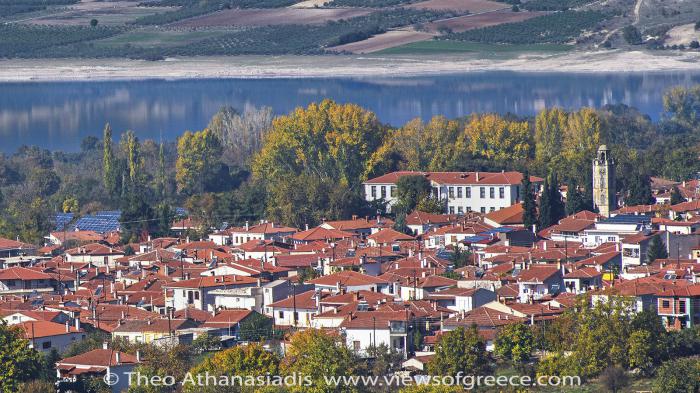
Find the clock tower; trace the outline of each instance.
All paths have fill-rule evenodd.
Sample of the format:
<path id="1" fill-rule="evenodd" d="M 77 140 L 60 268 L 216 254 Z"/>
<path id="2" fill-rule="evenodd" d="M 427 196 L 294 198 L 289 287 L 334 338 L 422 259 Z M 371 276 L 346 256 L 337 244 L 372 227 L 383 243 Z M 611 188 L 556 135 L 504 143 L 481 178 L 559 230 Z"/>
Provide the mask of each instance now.
<path id="1" fill-rule="evenodd" d="M 611 158 L 610 153 L 606 145 L 602 145 L 598 148 L 596 157 L 593 161 L 593 197 L 594 207 L 597 208 L 602 216 L 609 217 L 611 211 L 616 209 L 617 205 L 616 199 L 615 174 L 615 161 Z"/>

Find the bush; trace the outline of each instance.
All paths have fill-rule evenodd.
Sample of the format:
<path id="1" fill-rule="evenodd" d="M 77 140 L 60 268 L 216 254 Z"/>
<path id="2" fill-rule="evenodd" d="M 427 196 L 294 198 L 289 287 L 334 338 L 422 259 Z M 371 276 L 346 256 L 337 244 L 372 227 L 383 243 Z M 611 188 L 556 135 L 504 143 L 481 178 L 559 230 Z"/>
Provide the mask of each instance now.
<path id="1" fill-rule="evenodd" d="M 691 42 L 689 45 L 690 48 L 692 49 L 696 49 L 700 48 L 700 42 L 699 42 L 696 40 L 692 41 Z"/>
<path id="2" fill-rule="evenodd" d="M 637 45 L 642 43 L 643 39 L 641 33 L 635 26 L 629 25 L 623 29 L 623 36 L 626 42 L 632 45 Z"/>
<path id="3" fill-rule="evenodd" d="M 657 372 L 657 377 L 654 383 L 654 392 L 663 393 L 672 393 L 697 392 L 700 388 L 700 360 L 697 358 L 683 358 L 669 361 L 661 365 Z"/>

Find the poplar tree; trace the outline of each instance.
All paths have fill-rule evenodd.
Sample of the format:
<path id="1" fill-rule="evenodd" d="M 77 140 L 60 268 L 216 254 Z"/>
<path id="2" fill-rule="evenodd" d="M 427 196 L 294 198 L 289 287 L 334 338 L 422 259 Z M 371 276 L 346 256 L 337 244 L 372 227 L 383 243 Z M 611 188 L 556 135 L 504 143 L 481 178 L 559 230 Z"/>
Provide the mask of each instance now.
<path id="1" fill-rule="evenodd" d="M 118 181 L 116 171 L 116 161 L 113 149 L 112 130 L 108 122 L 105 126 L 103 133 L 103 180 L 104 186 L 109 195 L 112 196 L 116 195 L 118 191 Z"/>
<path id="2" fill-rule="evenodd" d="M 535 197 L 530 179 L 529 171 L 525 171 L 521 184 L 523 209 L 523 225 L 529 230 L 535 225 L 537 225 L 537 211 Z"/>

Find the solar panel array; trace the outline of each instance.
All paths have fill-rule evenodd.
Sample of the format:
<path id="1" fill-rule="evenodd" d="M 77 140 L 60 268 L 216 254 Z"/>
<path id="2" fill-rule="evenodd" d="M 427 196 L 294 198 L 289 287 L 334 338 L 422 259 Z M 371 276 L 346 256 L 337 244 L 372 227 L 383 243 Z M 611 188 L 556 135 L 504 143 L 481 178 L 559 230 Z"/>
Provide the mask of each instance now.
<path id="1" fill-rule="evenodd" d="M 71 213 L 57 213 L 54 217 L 53 221 L 55 225 L 54 228 L 55 231 L 63 231 L 69 223 L 73 220 L 75 214 Z"/>
<path id="2" fill-rule="evenodd" d="M 91 230 L 100 233 L 104 233 L 119 230 L 119 220 L 121 215 L 121 211 L 99 211 L 92 215 L 85 216 L 78 219 L 73 227 L 76 230 Z"/>

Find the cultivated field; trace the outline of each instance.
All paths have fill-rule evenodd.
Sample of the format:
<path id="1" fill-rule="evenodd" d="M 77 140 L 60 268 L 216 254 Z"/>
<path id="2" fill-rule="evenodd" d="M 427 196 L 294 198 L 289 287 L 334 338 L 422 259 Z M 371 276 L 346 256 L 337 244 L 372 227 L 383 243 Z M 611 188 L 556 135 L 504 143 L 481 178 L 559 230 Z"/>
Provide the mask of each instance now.
<path id="1" fill-rule="evenodd" d="M 667 34 L 668 38 L 663 42 L 667 45 L 684 45 L 688 46 L 693 40 L 700 41 L 700 31 L 695 30 L 695 24 L 688 24 L 675 27 L 673 29 L 669 30 Z"/>
<path id="2" fill-rule="evenodd" d="M 261 26 L 291 24 L 321 24 L 333 20 L 346 19 L 369 14 L 372 10 L 343 8 L 335 9 L 317 9 L 279 8 L 277 9 L 234 9 L 221 11 L 211 14 L 176 22 L 171 26 L 192 28 L 203 27 L 249 26 Z"/>
<path id="3" fill-rule="evenodd" d="M 21 22 L 42 25 L 61 25 L 65 26 L 88 25 L 92 19 L 97 19 L 100 25 L 121 25 L 132 21 L 140 17 L 157 13 L 169 11 L 177 9 L 173 7 L 138 7 L 139 1 L 106 1 L 84 0 L 76 4 L 64 7 L 60 10 L 43 12 L 38 15 L 25 18 L 20 20 Z"/>
<path id="4" fill-rule="evenodd" d="M 328 49 L 338 52 L 348 52 L 360 54 L 363 53 L 370 53 L 414 42 L 429 40 L 434 37 L 434 34 L 407 29 L 400 30 L 392 30 L 382 34 L 377 35 L 365 40 L 351 43 L 334 47 Z"/>
<path id="5" fill-rule="evenodd" d="M 226 31 L 213 31 L 207 30 L 203 31 L 175 30 L 157 30 L 144 29 L 133 31 L 93 42 L 96 47 L 112 48 L 123 46 L 127 44 L 137 47 L 146 48 L 152 48 L 171 47 L 192 44 L 203 39 L 212 38 L 226 34 Z"/>
<path id="6" fill-rule="evenodd" d="M 473 14 L 497 10 L 512 7 L 507 4 L 488 0 L 429 0 L 408 5 L 407 8 L 422 9 L 444 10 L 467 11 Z"/>
<path id="7" fill-rule="evenodd" d="M 518 22 L 543 15 L 543 12 L 513 12 L 509 10 L 502 10 L 481 14 L 473 15 L 469 15 L 432 22 L 424 26 L 429 32 L 435 32 L 446 27 L 454 32 L 460 32 L 473 29 L 485 27 L 507 23 Z"/>

